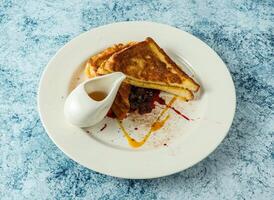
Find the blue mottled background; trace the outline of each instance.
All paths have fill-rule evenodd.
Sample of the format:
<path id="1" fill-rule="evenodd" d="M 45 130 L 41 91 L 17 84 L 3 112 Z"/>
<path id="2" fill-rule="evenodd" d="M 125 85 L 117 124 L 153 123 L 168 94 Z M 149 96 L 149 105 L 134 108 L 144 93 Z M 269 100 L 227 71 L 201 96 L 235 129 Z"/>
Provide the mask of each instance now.
<path id="1" fill-rule="evenodd" d="M 70 0 L 64 1 L 50 0 L 46 1 L 28 0 L 0 0 L 0 7 L 0 193 L 1 199 L 143 199 L 210 199 L 264 199 L 273 199 L 274 193 L 274 146 L 273 142 L 274 128 L 274 80 L 273 45 L 274 41 L 273 30 L 274 11 L 273 0 L 240 0 L 226 1 L 220 0 L 164 1 L 148 0 L 144 1 L 136 0 L 131 1 L 113 0 L 109 1 L 89 0 Z M 171 176 L 152 180 L 124 180 L 96 173 L 79 165 L 67 157 L 52 143 L 42 126 L 37 111 L 36 97 L 39 80 L 42 72 L 47 63 L 60 47 L 77 35 L 94 27 L 109 23 L 130 20 L 146 20 L 164 23 L 174 26 L 191 33 L 204 41 L 220 55 L 231 71 L 237 92 L 237 109 L 235 118 L 229 134 L 215 152 L 194 167 Z"/>

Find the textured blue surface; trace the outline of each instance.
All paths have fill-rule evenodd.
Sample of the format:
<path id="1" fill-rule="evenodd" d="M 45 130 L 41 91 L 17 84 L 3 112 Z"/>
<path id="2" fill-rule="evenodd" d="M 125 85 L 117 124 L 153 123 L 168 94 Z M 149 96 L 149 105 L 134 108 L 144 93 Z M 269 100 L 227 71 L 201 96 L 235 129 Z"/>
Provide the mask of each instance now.
<path id="1" fill-rule="evenodd" d="M 225 1 L 221 0 L 163 1 L 150 0 L 142 1 L 136 0 L 130 1 L 114 0 L 110 1 L 88 0 L 47 1 L 25 0 L 0 0 L 0 7 L 0 191 L 1 199 L 156 199 L 273 199 L 274 193 L 274 146 L 273 142 L 274 128 L 274 79 L 273 46 L 274 38 L 273 33 L 274 7 L 272 1 L 260 0 L 247 1 L 243 0 Z M 231 71 L 237 92 L 237 111 L 231 130 L 221 145 L 207 158 L 195 166 L 187 170 L 168 177 L 151 180 L 124 180 L 98 174 L 79 165 L 67 157 L 51 142 L 41 124 L 37 111 L 36 99 L 38 83 L 42 72 L 47 63 L 57 50 L 72 38 L 85 31 L 97 26 L 113 22 L 127 20 L 143 20 L 154 21 L 168 24 L 189 32 L 206 42 L 210 46 L 219 54 Z"/>

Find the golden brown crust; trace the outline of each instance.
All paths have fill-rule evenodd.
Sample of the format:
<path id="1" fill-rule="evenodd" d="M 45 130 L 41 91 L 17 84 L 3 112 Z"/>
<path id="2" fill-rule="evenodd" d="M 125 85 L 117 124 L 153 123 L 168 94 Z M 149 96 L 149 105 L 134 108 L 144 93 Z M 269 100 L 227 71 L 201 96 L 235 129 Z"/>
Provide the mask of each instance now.
<path id="1" fill-rule="evenodd" d="M 86 77 L 92 78 L 98 75 L 97 71 L 100 66 L 109 58 L 115 53 L 136 43 L 134 42 L 130 42 L 126 44 L 116 44 L 94 55 L 90 58 L 88 60 L 85 67 L 85 74 L 88 76 Z"/>
<path id="2" fill-rule="evenodd" d="M 191 81 L 192 84 L 194 84 L 193 90 L 191 91 L 196 92 L 199 90 L 200 85 L 197 83 L 190 77 L 181 69 L 178 66 L 166 53 L 152 38 L 148 37 L 147 36 L 146 41 L 147 41 L 151 43 L 153 43 L 153 45 L 155 45 L 168 62 L 173 68 L 173 69 L 177 71 L 176 72 L 190 81 Z M 191 88 L 186 88 L 189 89 Z"/>
<path id="3" fill-rule="evenodd" d="M 147 38 L 145 41 L 139 42 L 113 54 L 106 62 L 103 67 L 106 72 L 121 71 L 133 80 L 136 79 L 145 83 L 153 84 L 176 87 L 189 90 L 194 92 L 199 89 L 199 85 L 178 67 L 168 56 L 151 38 Z"/>

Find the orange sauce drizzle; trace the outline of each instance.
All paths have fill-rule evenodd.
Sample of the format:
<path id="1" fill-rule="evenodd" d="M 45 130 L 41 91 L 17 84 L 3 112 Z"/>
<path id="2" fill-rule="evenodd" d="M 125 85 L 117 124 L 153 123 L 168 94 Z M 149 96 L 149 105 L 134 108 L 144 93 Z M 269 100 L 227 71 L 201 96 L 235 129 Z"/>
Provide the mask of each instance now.
<path id="1" fill-rule="evenodd" d="M 169 119 L 170 115 L 167 115 L 163 120 L 154 122 L 152 125 L 150 130 L 153 132 L 154 132 L 162 128 L 167 120 Z"/>
<path id="2" fill-rule="evenodd" d="M 148 140 L 152 133 L 158 130 L 163 127 L 165 123 L 169 118 L 171 116 L 167 115 L 163 120 L 160 120 L 160 119 L 167 111 L 172 105 L 175 102 L 176 98 L 177 97 L 173 97 L 170 101 L 162 111 L 159 115 L 156 120 L 151 126 L 150 130 L 149 131 L 141 141 L 137 141 L 129 135 L 129 134 L 124 127 L 121 121 L 117 120 L 120 127 L 124 135 L 127 140 L 129 145 L 132 147 L 136 148 L 140 147 L 145 144 L 146 141 Z"/>

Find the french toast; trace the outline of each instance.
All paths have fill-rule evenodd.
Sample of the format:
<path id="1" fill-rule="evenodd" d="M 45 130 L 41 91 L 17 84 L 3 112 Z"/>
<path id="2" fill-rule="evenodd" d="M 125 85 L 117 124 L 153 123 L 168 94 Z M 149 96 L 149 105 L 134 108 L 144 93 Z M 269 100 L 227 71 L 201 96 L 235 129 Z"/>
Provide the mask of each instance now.
<path id="1" fill-rule="evenodd" d="M 121 120 L 126 117 L 127 113 L 137 111 L 141 114 L 149 112 L 153 109 L 153 98 L 159 94 L 160 90 L 182 97 L 186 100 L 190 100 L 193 99 L 193 93 L 199 90 L 199 85 L 178 67 L 176 63 L 172 61 L 169 57 L 156 43 L 152 38 L 146 38 L 146 41 L 136 42 L 131 42 L 124 44 L 120 44 L 114 45 L 91 57 L 86 64 L 85 72 L 87 77 L 90 78 L 118 71 L 125 73 L 127 77 L 120 87 L 113 104 L 111 110 L 117 118 Z"/>
<path id="2" fill-rule="evenodd" d="M 111 73 L 116 71 L 120 71 L 127 75 L 125 82 L 129 84 L 134 86 L 161 90 L 184 98 L 187 100 L 193 99 L 193 92 L 199 91 L 199 86 L 196 82 L 180 69 L 176 63 L 172 61 L 169 57 L 156 43 L 153 39 L 148 37 L 145 41 L 139 42 L 128 46 L 117 52 L 112 54 L 108 59 L 101 63 L 100 67 L 97 70 L 99 74 L 104 74 Z"/>

